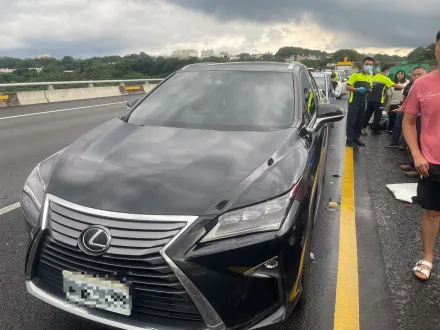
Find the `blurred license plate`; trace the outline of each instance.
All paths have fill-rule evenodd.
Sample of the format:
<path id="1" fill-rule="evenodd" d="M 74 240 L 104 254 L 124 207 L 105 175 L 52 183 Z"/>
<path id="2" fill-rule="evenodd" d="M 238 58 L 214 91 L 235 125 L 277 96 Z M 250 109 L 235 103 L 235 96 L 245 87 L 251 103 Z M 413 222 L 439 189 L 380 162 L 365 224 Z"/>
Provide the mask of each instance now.
<path id="1" fill-rule="evenodd" d="M 89 307 L 107 310 L 120 314 L 127 315 L 131 315 L 131 298 L 129 292 L 129 286 L 126 284 L 95 276 L 74 272 L 64 270 L 62 273 L 63 277 L 63 289 L 68 301 L 83 307 Z"/>

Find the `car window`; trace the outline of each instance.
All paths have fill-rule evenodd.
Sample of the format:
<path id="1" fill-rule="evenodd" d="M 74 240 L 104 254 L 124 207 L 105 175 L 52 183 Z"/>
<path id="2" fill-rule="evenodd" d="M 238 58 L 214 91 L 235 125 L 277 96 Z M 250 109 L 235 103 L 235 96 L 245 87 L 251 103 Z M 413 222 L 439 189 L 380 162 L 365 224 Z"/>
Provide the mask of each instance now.
<path id="1" fill-rule="evenodd" d="M 312 88 L 316 90 L 318 90 L 318 87 L 314 79 L 313 80 L 313 76 L 309 73 L 309 79 L 311 82 Z M 315 107 L 314 111 L 312 112 L 313 114 L 316 110 L 317 105 L 320 103 L 320 95 L 316 101 L 315 106 Z M 331 88 L 331 82 L 332 81 L 328 80 L 327 86 L 329 87 L 327 88 Z M 323 79 L 326 79 L 330 79 L 328 75 Z"/>
<path id="2" fill-rule="evenodd" d="M 294 116 L 294 103 L 293 80 L 291 73 L 256 72 L 242 71 L 192 71 L 187 72 L 178 72 L 156 89 L 129 115 L 128 122 L 132 124 L 224 130 L 271 130 L 284 129 L 291 126 Z"/>
<path id="3" fill-rule="evenodd" d="M 324 79 L 327 79 L 326 89 L 325 94 L 325 96 L 329 98 L 330 97 L 331 97 L 333 91 L 333 87 L 331 81 L 331 77 L 330 75 L 326 75 Z"/>
<path id="4" fill-rule="evenodd" d="M 315 81 L 317 84 L 318 88 L 324 91 L 325 91 L 325 81 L 324 77 L 314 77 Z"/>
<path id="5" fill-rule="evenodd" d="M 318 98 L 319 100 L 319 97 L 316 85 L 312 84 L 312 79 L 310 75 L 307 71 L 303 71 L 301 74 L 301 90 L 303 91 L 303 95 L 305 103 L 306 109 L 305 109 L 309 116 L 310 117 L 312 117 L 316 111 L 317 104 L 319 103 Z"/>

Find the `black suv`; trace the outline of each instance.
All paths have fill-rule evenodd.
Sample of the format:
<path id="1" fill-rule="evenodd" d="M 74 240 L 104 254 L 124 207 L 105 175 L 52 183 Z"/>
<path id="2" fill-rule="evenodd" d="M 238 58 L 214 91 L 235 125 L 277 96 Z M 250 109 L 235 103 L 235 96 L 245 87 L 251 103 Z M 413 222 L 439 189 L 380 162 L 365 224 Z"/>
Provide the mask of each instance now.
<path id="1" fill-rule="evenodd" d="M 63 310 L 102 324 L 121 329 L 255 329 L 285 320 L 297 303 L 305 301 L 311 232 L 319 199 L 325 165 L 328 136 L 327 122 L 341 120 L 344 114 L 343 108 L 321 102 L 316 85 L 307 68 L 300 64 L 253 62 L 190 65 L 172 74 L 147 95 L 130 103 L 130 111 L 123 116 L 106 122 L 39 164 L 30 175 L 21 194 L 21 205 L 29 232 L 29 244 L 26 265 L 27 288 L 32 295 Z"/>

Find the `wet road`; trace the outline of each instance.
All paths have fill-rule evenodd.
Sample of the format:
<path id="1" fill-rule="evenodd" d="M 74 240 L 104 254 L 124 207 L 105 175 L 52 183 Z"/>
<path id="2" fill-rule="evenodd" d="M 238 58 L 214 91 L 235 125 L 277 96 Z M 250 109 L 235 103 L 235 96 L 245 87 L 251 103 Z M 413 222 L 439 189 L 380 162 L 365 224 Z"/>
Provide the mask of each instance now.
<path id="1" fill-rule="evenodd" d="M 439 265 L 438 261 L 439 251 L 437 246 L 435 254 L 434 268 L 429 281 L 425 283 L 417 281 L 411 271 L 415 264 L 421 257 L 421 241 L 420 228 L 423 211 L 418 205 L 410 206 L 403 202 L 396 201 L 384 185 L 389 184 L 417 182 L 417 178 L 407 178 L 399 168 L 400 162 L 406 160 L 405 151 L 383 148 L 389 141 L 389 136 L 385 133 L 380 136 L 370 136 L 366 138 L 367 148 L 356 153 L 355 157 L 367 186 L 373 210 L 371 214 L 377 224 L 386 272 L 386 280 L 393 304 L 393 314 L 396 320 L 396 329 L 440 329 L 440 275 L 438 271 Z"/>
<path id="2" fill-rule="evenodd" d="M 387 136 L 367 138 L 368 147 L 351 154 L 344 149 L 345 123 L 341 121 L 331 130 L 325 182 L 312 244 L 312 250 L 316 260 L 311 269 L 310 295 L 307 306 L 302 310 L 295 311 L 287 323 L 277 329 L 308 329 L 312 330 L 345 329 L 440 329 L 439 297 L 439 277 L 434 269 L 430 283 L 418 283 L 412 276 L 411 269 L 418 258 L 421 243 L 419 231 L 421 211 L 417 206 L 409 208 L 394 199 L 384 186 L 388 183 L 408 182 L 396 165 L 396 160 L 404 156 L 397 150 L 387 150 L 382 147 L 386 143 Z M 124 98 L 68 102 L 39 106 L 31 106 L 0 110 L 0 224 L 2 228 L 0 232 L 0 329 L 80 329 L 96 330 L 102 328 L 58 310 L 30 296 L 26 291 L 24 283 L 24 266 L 26 233 L 19 209 L 6 210 L 5 207 L 17 202 L 19 192 L 28 174 L 37 163 L 68 144 L 76 138 L 98 124 L 125 112 Z M 350 227 L 346 211 L 350 209 L 350 183 L 354 188 L 353 213 L 356 227 Z M 347 238 L 357 246 L 340 244 L 340 237 Z M 344 286 L 343 280 L 356 282 L 357 286 Z M 334 210 L 328 207 L 329 200 L 339 204 Z M 65 109 L 73 110 L 41 114 L 36 113 Z M 354 258 L 357 264 L 346 264 Z M 1 118 L 25 115 L 25 116 L 6 119 Z M 341 321 L 335 314 L 345 316 Z M 350 169 L 350 157 L 354 161 Z M 105 106 L 93 105 L 116 103 Z M 345 106 L 347 101 L 340 101 Z"/>

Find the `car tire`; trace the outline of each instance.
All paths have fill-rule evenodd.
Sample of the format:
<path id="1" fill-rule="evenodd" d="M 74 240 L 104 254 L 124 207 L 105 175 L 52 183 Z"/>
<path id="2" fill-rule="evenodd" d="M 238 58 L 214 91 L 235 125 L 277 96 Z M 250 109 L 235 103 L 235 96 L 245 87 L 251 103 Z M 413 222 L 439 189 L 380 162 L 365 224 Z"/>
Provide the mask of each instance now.
<path id="1" fill-rule="evenodd" d="M 306 249 L 304 258 L 303 267 L 301 278 L 301 291 L 300 296 L 297 303 L 297 307 L 302 310 L 306 305 L 308 299 L 309 289 L 309 275 L 311 260 L 310 256 L 311 236 L 310 231 L 308 235 L 308 236 Z"/>

